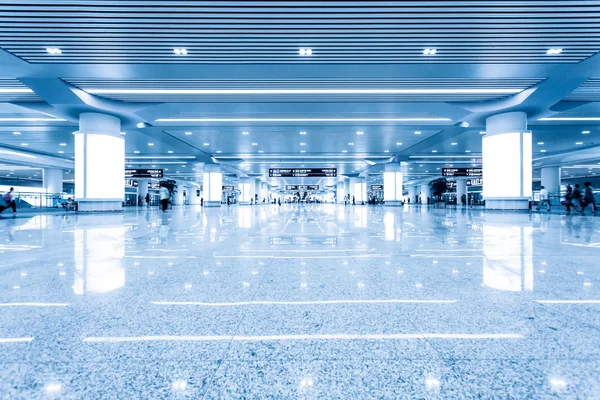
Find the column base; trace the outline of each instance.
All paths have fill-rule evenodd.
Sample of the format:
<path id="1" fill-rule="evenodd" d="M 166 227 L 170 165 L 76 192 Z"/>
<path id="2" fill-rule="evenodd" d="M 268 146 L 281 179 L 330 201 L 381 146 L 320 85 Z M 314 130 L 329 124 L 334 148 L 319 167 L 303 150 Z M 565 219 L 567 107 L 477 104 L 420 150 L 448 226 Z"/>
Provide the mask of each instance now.
<path id="1" fill-rule="evenodd" d="M 221 206 L 221 202 L 219 201 L 204 201 L 204 207 L 219 207 Z"/>
<path id="2" fill-rule="evenodd" d="M 384 206 L 402 206 L 402 201 L 400 200 L 385 200 Z"/>
<path id="3" fill-rule="evenodd" d="M 122 201 L 116 200 L 78 200 L 78 212 L 101 212 L 122 211 Z"/>
<path id="4" fill-rule="evenodd" d="M 505 198 L 507 199 L 499 198 L 495 198 L 493 199 L 485 199 L 485 208 L 491 210 L 528 210 L 530 198 Z"/>

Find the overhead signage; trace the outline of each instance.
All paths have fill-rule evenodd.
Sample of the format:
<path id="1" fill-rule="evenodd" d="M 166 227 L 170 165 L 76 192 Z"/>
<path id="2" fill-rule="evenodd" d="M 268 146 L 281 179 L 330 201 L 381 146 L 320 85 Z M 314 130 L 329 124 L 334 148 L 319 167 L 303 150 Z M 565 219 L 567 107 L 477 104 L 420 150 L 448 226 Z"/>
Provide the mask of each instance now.
<path id="1" fill-rule="evenodd" d="M 442 176 L 455 177 L 482 177 L 482 168 L 442 168 Z"/>
<path id="2" fill-rule="evenodd" d="M 269 177 L 337 177 L 337 168 L 312 168 L 310 169 L 269 169 Z"/>
<path id="3" fill-rule="evenodd" d="M 151 189 L 156 189 L 156 190 L 160 189 L 160 185 L 161 184 L 157 183 L 148 182 L 148 188 Z"/>
<path id="4" fill-rule="evenodd" d="M 378 191 L 383 190 L 383 185 L 371 185 L 371 190 L 374 191 Z"/>
<path id="5" fill-rule="evenodd" d="M 128 187 L 138 187 L 139 184 L 138 181 L 129 179 L 125 179 L 125 186 Z"/>
<path id="6" fill-rule="evenodd" d="M 483 184 L 483 179 L 481 178 L 474 178 L 466 181 L 466 185 L 469 186 L 482 186 Z"/>
<path id="7" fill-rule="evenodd" d="M 320 190 L 320 186 L 318 185 L 286 185 L 286 190 L 291 191 L 316 191 Z"/>
<path id="8" fill-rule="evenodd" d="M 447 188 L 449 189 L 453 189 L 457 187 L 457 182 L 455 181 L 448 181 L 447 184 Z"/>
<path id="9" fill-rule="evenodd" d="M 125 169 L 125 178 L 163 178 L 163 169 Z"/>
<path id="10" fill-rule="evenodd" d="M 222 190 L 225 191 L 233 191 L 235 190 L 234 186 L 222 186 Z"/>

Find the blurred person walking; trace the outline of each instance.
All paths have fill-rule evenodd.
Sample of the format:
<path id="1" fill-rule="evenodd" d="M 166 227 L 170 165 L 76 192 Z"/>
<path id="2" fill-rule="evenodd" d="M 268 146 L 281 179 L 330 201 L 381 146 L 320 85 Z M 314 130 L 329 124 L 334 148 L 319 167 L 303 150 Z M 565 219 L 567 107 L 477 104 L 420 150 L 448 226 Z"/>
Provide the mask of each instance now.
<path id="1" fill-rule="evenodd" d="M 565 199 L 560 203 L 566 207 L 567 214 L 570 214 L 571 210 L 572 203 L 572 199 L 573 187 L 569 184 L 567 184 L 566 188 Z"/>
<path id="2" fill-rule="evenodd" d="M 5 204 L 0 204 L 0 212 L 1 212 L 8 208 L 12 208 L 13 212 L 13 216 L 16 215 L 16 204 L 14 200 L 15 196 L 14 189 L 12 186 L 9 191 L 3 197 L 2 195 L 2 199 Z"/>
<path id="3" fill-rule="evenodd" d="M 582 194 L 580 189 L 580 185 L 579 184 L 575 184 L 575 185 L 572 192 L 572 199 L 574 202 L 574 204 L 576 211 L 581 211 Z"/>
<path id="4" fill-rule="evenodd" d="M 547 190 L 544 186 L 541 186 L 541 189 L 539 195 L 539 202 L 537 207 L 537 211 L 539 211 L 542 206 L 542 205 L 546 205 L 548 213 L 549 212 L 551 211 L 549 200 L 549 194 Z"/>
<path id="5" fill-rule="evenodd" d="M 160 186 L 159 193 L 160 200 L 161 204 L 161 208 L 164 213 L 167 210 L 169 201 L 170 194 L 168 189 L 164 186 Z"/>
<path id="6" fill-rule="evenodd" d="M 590 182 L 585 182 L 584 185 L 584 190 L 583 199 L 581 203 L 581 214 L 584 214 L 585 207 L 590 204 L 592 208 L 592 214 L 596 214 L 596 205 L 592 187 Z"/>

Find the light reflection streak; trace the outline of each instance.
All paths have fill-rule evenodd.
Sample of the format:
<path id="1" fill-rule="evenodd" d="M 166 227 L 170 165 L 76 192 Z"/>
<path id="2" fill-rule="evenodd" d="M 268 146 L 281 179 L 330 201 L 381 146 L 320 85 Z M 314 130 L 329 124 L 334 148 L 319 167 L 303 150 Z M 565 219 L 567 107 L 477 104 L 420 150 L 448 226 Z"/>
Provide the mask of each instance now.
<path id="1" fill-rule="evenodd" d="M 0 343 L 15 343 L 30 342 L 34 340 L 34 337 L 24 337 L 22 338 L 0 338 Z"/>
<path id="2" fill-rule="evenodd" d="M 335 300 L 313 301 L 256 301 L 240 302 L 218 303 L 196 302 L 191 302 L 185 301 L 181 302 L 171 301 L 152 301 L 151 304 L 160 305 L 184 305 L 207 306 L 213 306 L 217 307 L 228 306 L 264 305 L 317 305 L 340 304 L 409 304 L 413 303 L 420 304 L 447 304 L 459 302 L 457 300 L 429 300 L 397 299 L 387 299 L 383 300 Z"/>
<path id="3" fill-rule="evenodd" d="M 70 305 L 67 303 L 50 303 L 28 302 L 21 302 L 19 303 L 0 303 L 0 307 L 22 306 L 33 307 L 66 307 Z"/>

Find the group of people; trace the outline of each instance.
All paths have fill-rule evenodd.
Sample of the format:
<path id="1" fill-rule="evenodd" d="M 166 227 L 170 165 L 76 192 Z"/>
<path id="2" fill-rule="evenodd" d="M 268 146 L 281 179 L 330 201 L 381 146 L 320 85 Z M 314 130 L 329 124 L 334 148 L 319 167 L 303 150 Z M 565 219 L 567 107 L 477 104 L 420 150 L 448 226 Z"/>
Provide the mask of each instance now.
<path id="1" fill-rule="evenodd" d="M 569 183 L 566 187 L 565 199 L 560 204 L 566 207 L 567 214 L 570 214 L 572 209 L 581 214 L 583 214 L 587 206 L 591 206 L 592 213 L 595 214 L 597 208 L 592 186 L 590 182 L 585 182 L 584 185 L 583 194 L 579 184 L 575 184 L 573 188 Z M 538 212 L 544 205 L 549 212 L 551 209 L 548 190 L 542 185 L 539 195 L 539 203 L 537 207 Z"/>

